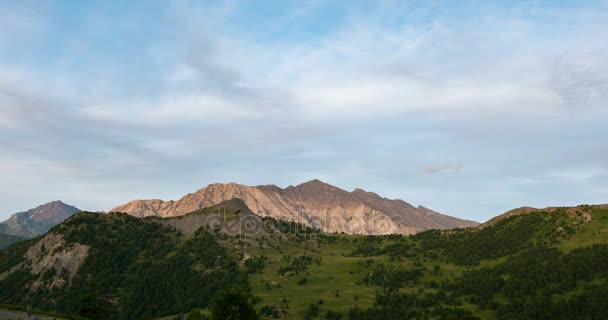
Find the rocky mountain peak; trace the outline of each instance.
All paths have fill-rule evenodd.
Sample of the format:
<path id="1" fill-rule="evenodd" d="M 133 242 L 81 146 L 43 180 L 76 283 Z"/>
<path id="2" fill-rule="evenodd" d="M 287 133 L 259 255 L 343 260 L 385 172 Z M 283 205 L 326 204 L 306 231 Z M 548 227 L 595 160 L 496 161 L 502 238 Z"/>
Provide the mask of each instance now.
<path id="1" fill-rule="evenodd" d="M 113 208 L 111 212 L 125 212 L 138 217 L 154 215 L 164 217 L 179 216 L 235 198 L 239 199 L 254 213 L 260 216 L 269 216 L 279 219 L 297 221 L 330 232 L 343 232 L 361 234 L 389 234 L 394 233 L 409 234 L 430 229 L 442 229 L 477 225 L 477 223 L 439 214 L 431 215 L 425 210 L 419 210 L 402 200 L 393 200 L 384 198 L 374 193 L 359 189 L 350 192 L 315 179 L 298 185 L 281 188 L 274 185 L 250 186 L 233 183 L 217 183 L 209 185 L 176 201 L 140 200 L 136 203 L 132 202 Z"/>
<path id="2" fill-rule="evenodd" d="M 31 219 L 38 221 L 46 220 L 57 221 L 61 222 L 80 210 L 72 206 L 66 204 L 59 200 L 56 200 L 37 207 L 33 209 L 28 210 Z"/>
<path id="3" fill-rule="evenodd" d="M 315 179 L 299 184 L 293 188 L 301 190 L 327 190 L 346 191 L 339 188 L 321 181 L 317 179 Z"/>
<path id="4" fill-rule="evenodd" d="M 56 200 L 26 211 L 13 214 L 11 217 L 0 224 L 0 233 L 7 234 L 24 238 L 31 238 L 47 232 L 52 227 L 64 221 L 81 210 L 73 206 L 63 203 L 62 201 Z"/>

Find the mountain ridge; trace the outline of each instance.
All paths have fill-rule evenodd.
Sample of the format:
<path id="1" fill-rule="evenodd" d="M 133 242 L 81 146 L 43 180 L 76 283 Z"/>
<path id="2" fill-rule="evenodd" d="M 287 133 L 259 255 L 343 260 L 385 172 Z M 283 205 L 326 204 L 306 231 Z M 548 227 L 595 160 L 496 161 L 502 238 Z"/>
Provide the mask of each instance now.
<path id="1" fill-rule="evenodd" d="M 315 179 L 297 185 L 281 188 L 275 185 L 267 185 L 249 186 L 232 182 L 228 183 L 212 183 L 192 193 L 188 193 L 178 200 L 165 201 L 158 199 L 143 200 L 137 199 L 113 208 L 109 212 L 122 212 L 139 217 L 153 216 L 168 217 L 179 216 L 235 198 L 241 199 L 253 213 L 263 217 L 268 216 L 283 220 L 296 221 L 329 232 L 342 232 L 354 234 L 411 234 L 430 229 L 448 229 L 462 227 L 476 227 L 478 223 L 441 214 L 421 206 L 417 208 L 400 199 L 388 199 L 371 192 L 358 188 L 351 192 Z"/>
<path id="2" fill-rule="evenodd" d="M 510 217 L 515 216 L 536 212 L 553 212 L 557 210 L 563 210 L 565 214 L 576 215 L 582 215 L 585 220 L 591 220 L 592 218 L 587 214 L 583 211 L 587 208 L 591 208 L 608 209 L 608 204 L 598 204 L 592 205 L 587 204 L 583 205 L 579 205 L 575 207 L 551 206 L 543 208 L 538 208 L 527 206 L 512 209 L 501 214 L 493 217 L 486 221 L 478 225 L 478 228 L 484 228 L 493 225 L 502 220 Z"/>

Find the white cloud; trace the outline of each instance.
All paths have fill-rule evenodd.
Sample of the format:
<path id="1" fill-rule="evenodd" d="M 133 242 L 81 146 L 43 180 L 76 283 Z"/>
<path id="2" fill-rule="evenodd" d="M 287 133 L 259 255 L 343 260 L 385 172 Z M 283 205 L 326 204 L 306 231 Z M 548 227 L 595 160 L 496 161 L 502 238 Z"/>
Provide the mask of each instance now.
<path id="1" fill-rule="evenodd" d="M 248 120 L 254 120 L 261 116 L 243 106 L 217 96 L 200 94 L 185 94 L 179 95 L 163 96 L 157 99 L 139 99 L 112 101 L 106 104 L 95 105 L 84 108 L 84 115 L 100 121 L 105 121 L 127 125 L 139 125 L 155 127 L 163 127 L 180 126 L 195 123 L 202 125 L 219 124 L 231 121 Z"/>

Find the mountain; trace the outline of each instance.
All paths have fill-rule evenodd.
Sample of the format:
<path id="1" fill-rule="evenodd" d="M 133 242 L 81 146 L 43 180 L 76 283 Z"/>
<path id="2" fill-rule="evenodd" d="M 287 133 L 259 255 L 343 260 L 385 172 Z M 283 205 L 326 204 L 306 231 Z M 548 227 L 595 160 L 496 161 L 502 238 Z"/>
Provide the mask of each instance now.
<path id="1" fill-rule="evenodd" d="M 81 210 L 75 207 L 66 204 L 60 201 L 54 201 L 26 211 L 13 214 L 10 218 L 0 223 L 0 234 L 6 234 L 22 238 L 32 238 L 44 234 L 54 226 L 64 221 Z"/>
<path id="2" fill-rule="evenodd" d="M 89 319 L 183 319 L 206 319 L 213 310 L 213 302 L 225 287 L 248 296 L 261 319 L 483 319 L 511 320 L 516 319 L 608 319 L 608 208 L 597 206 L 582 206 L 571 208 L 554 208 L 507 216 L 484 228 L 470 228 L 451 230 L 431 230 L 408 236 L 399 235 L 381 236 L 326 234 L 298 224 L 256 215 L 239 199 L 233 199 L 177 217 L 161 218 L 157 216 L 137 218 L 127 214 L 80 212 L 52 229 L 45 235 L 16 243 L 0 251 L 0 308 L 30 305 L 36 309 L 70 314 Z M 239 232 L 250 219 L 261 222 L 261 232 Z"/>
<path id="3" fill-rule="evenodd" d="M 223 201 L 235 198 L 241 199 L 254 213 L 263 217 L 268 216 L 283 220 L 295 221 L 329 232 L 343 232 L 351 234 L 411 234 L 430 229 L 446 229 L 477 226 L 478 222 L 463 220 L 444 215 L 423 207 L 415 207 L 402 200 L 393 200 L 381 197 L 377 194 L 359 189 L 349 192 L 318 180 L 314 180 L 301 184 L 283 189 L 273 185 L 249 186 L 234 183 L 222 184 L 211 184 L 193 193 L 187 194 L 177 201 L 149 200 L 135 200 L 111 209 L 110 212 L 123 212 L 139 217 L 153 216 L 168 217 L 180 216 L 192 211 L 211 206 Z"/>

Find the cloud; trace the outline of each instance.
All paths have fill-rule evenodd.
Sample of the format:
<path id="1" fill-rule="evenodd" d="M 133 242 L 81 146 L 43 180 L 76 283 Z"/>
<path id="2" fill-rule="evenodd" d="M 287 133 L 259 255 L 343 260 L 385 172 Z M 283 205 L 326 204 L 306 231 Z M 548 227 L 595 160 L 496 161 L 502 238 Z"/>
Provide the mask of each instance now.
<path id="1" fill-rule="evenodd" d="M 552 71 L 550 74 L 550 86 L 559 96 L 563 102 L 562 106 L 570 110 L 582 111 L 588 109 L 605 108 L 605 103 L 608 97 L 608 62 L 599 57 L 605 56 L 608 52 L 607 47 L 602 50 L 589 52 L 579 52 L 578 54 L 566 53 L 562 57 L 558 57 L 553 63 Z"/>
<path id="2" fill-rule="evenodd" d="M 608 13 L 591 5 L 546 8 L 533 4 L 516 4 L 509 8 L 493 4 L 439 2 L 431 6 L 412 6 L 398 0 L 371 6 L 324 1 L 288 2 L 276 17 L 238 2 L 214 3 L 185 2 L 169 4 L 161 9 L 120 10 L 124 15 L 117 23 L 106 10 L 89 9 L 88 24 L 46 16 L 28 6 L 0 6 L 3 30 L 0 47 L 23 53 L 18 59 L 0 53 L 0 161 L 10 182 L 33 193 L 6 204 L 8 213 L 37 204 L 55 180 L 70 185 L 63 194 L 57 189 L 53 196 L 70 197 L 89 209 L 106 209 L 135 197 L 177 197 L 208 182 L 231 181 L 254 184 L 273 183 L 286 185 L 318 176 L 345 188 L 363 187 L 393 198 L 404 198 L 447 213 L 462 214 L 477 220 L 524 203 L 549 204 L 566 199 L 591 201 L 583 192 L 597 196 L 601 186 L 593 172 L 603 172 L 608 162 L 604 139 L 608 134 L 606 99 L 608 66 L 605 61 Z M 41 33 L 47 40 L 36 45 Z M 553 172 L 569 172 L 562 178 Z"/>
<path id="3" fill-rule="evenodd" d="M 464 169 L 464 165 L 458 164 L 460 165 L 434 165 L 426 167 L 423 171 L 427 174 L 436 174 L 442 172 L 448 171 L 459 172 Z"/>

